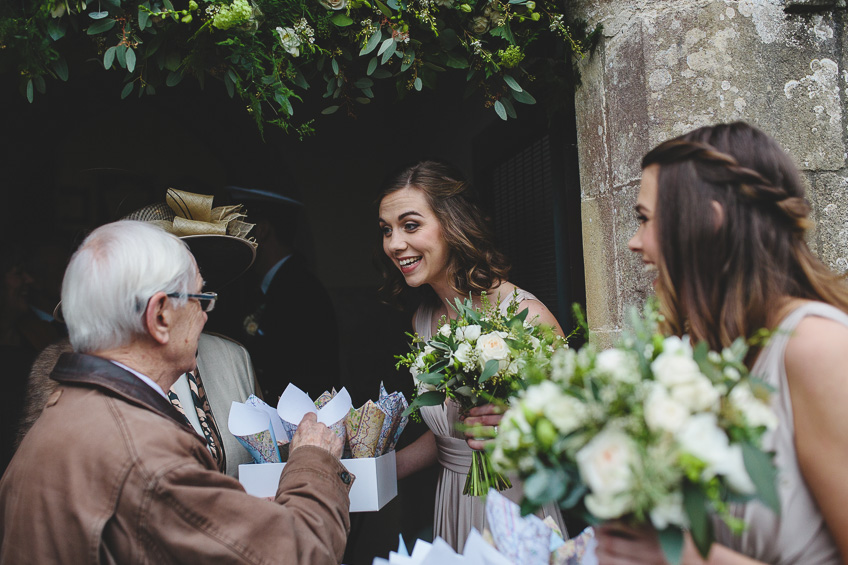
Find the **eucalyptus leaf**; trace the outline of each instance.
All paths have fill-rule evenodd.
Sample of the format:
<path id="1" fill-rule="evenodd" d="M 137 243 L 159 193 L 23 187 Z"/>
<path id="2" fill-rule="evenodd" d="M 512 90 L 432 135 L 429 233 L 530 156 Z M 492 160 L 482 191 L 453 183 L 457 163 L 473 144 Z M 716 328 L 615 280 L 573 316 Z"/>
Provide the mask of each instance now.
<path id="1" fill-rule="evenodd" d="M 713 538 L 712 524 L 707 512 L 707 500 L 706 496 L 701 489 L 697 486 L 687 482 L 683 488 L 683 502 L 685 511 L 690 523 L 690 533 L 695 544 L 700 554 L 705 558 L 708 554 Z"/>
<path id="2" fill-rule="evenodd" d="M 338 110 L 340 106 L 336 105 L 332 105 L 324 109 L 321 113 L 327 115 L 333 114 L 334 113 Z"/>
<path id="3" fill-rule="evenodd" d="M 155 87 L 151 84 L 148 83 L 145 89 L 146 93 L 149 95 L 155 95 L 156 93 Z"/>
<path id="4" fill-rule="evenodd" d="M 441 370 L 447 366 L 449 362 L 449 360 L 447 359 L 443 359 L 433 364 L 429 369 L 432 372 L 436 372 Z"/>
<path id="5" fill-rule="evenodd" d="M 62 81 L 67 81 L 69 75 L 67 63 L 64 57 L 60 55 L 58 59 L 54 63 L 53 67 L 56 74 Z"/>
<path id="6" fill-rule="evenodd" d="M 414 87 L 416 91 L 421 91 L 423 87 L 423 85 L 422 81 L 420 77 L 417 77 L 414 82 Z"/>
<path id="7" fill-rule="evenodd" d="M 391 72 L 387 70 L 382 68 L 378 68 L 371 76 L 372 76 L 376 79 L 382 79 L 389 78 L 393 75 L 392 74 Z"/>
<path id="8" fill-rule="evenodd" d="M 444 375 L 437 373 L 432 372 L 430 373 L 423 373 L 415 376 L 416 379 L 426 384 L 437 385 L 441 383 Z"/>
<path id="9" fill-rule="evenodd" d="M 395 43 L 394 38 L 390 37 L 381 42 L 377 55 L 382 55 L 385 51 L 389 49 L 389 47 Z"/>
<path id="10" fill-rule="evenodd" d="M 349 26 L 353 24 L 353 20 L 343 12 L 338 12 L 329 20 L 338 27 L 345 27 Z"/>
<path id="11" fill-rule="evenodd" d="M 89 26 L 87 30 L 87 35 L 95 35 L 111 30 L 116 24 L 116 20 L 110 18 L 96 21 Z"/>
<path id="12" fill-rule="evenodd" d="M 362 90 L 363 94 L 370 98 L 374 98 L 374 94 L 371 88 L 365 88 L 363 89 Z"/>
<path id="13" fill-rule="evenodd" d="M 658 536 L 661 547 L 666 558 L 670 565 L 679 565 L 681 561 L 684 539 L 683 532 L 677 527 L 671 526 L 658 532 Z"/>
<path id="14" fill-rule="evenodd" d="M 507 85 L 513 90 L 517 92 L 522 92 L 523 90 L 521 86 L 518 83 L 515 78 L 509 75 L 504 75 L 503 78 Z"/>
<path id="15" fill-rule="evenodd" d="M 379 0 L 374 0 L 376 3 L 379 9 L 387 18 L 391 18 L 393 15 L 392 11 L 385 4 Z"/>
<path id="16" fill-rule="evenodd" d="M 508 98 L 504 97 L 500 99 L 500 100 L 506 110 L 507 113 L 510 118 L 516 119 L 517 115 L 513 105 Z"/>
<path id="17" fill-rule="evenodd" d="M 109 16 L 109 12 L 107 11 L 99 11 L 97 12 L 89 12 L 88 15 L 91 19 L 97 20 L 105 18 Z"/>
<path id="18" fill-rule="evenodd" d="M 366 55 L 373 51 L 380 43 L 382 37 L 382 33 L 380 29 L 378 29 L 370 36 L 367 42 L 360 52 L 360 56 Z"/>
<path id="19" fill-rule="evenodd" d="M 293 116 L 294 112 L 294 110 L 289 98 L 284 98 L 284 106 L 288 116 Z"/>
<path id="20" fill-rule="evenodd" d="M 408 416 L 411 412 L 420 407 L 427 406 L 436 406 L 444 403 L 446 396 L 444 392 L 430 391 L 416 397 L 409 406 L 403 413 L 402 416 Z"/>
<path id="21" fill-rule="evenodd" d="M 127 97 L 132 93 L 134 86 L 135 82 L 129 82 L 129 83 L 125 85 L 121 93 L 121 99 L 125 99 Z"/>
<path id="22" fill-rule="evenodd" d="M 362 78 L 355 81 L 354 86 L 360 89 L 368 88 L 372 87 L 374 83 L 372 79 L 366 78 Z"/>
<path id="23" fill-rule="evenodd" d="M 565 485 L 563 480 L 563 476 L 549 469 L 541 469 L 528 477 L 523 486 L 525 495 L 537 504 L 543 504 L 547 502 L 556 500 L 562 496 L 565 492 Z"/>
<path id="24" fill-rule="evenodd" d="M 32 103 L 34 99 L 34 90 L 32 78 L 27 81 L 26 88 L 26 96 L 29 103 Z"/>
<path id="25" fill-rule="evenodd" d="M 506 111 L 502 103 L 498 99 L 494 104 L 494 109 L 497 114 L 504 121 L 508 120 Z"/>
<path id="26" fill-rule="evenodd" d="M 126 45 L 121 44 L 116 47 L 116 58 L 119 64 L 122 68 L 126 68 L 126 55 L 127 49 Z"/>
<path id="27" fill-rule="evenodd" d="M 379 64 L 379 62 L 378 57 L 374 56 L 369 62 L 366 72 L 367 75 L 372 75 L 377 68 Z"/>
<path id="28" fill-rule="evenodd" d="M 448 53 L 447 61 L 444 63 L 447 67 L 459 69 L 469 68 L 469 63 L 466 57 L 454 55 L 453 53 Z"/>
<path id="29" fill-rule="evenodd" d="M 513 98 L 518 102 L 525 104 L 531 105 L 536 103 L 536 99 L 525 90 L 524 90 L 520 92 L 513 92 Z"/>
<path id="30" fill-rule="evenodd" d="M 371 100 L 369 98 L 365 97 L 356 97 L 355 100 L 356 101 L 361 104 L 366 104 L 370 103 Z"/>
<path id="31" fill-rule="evenodd" d="M 332 69 L 334 75 L 338 75 L 340 70 L 339 65 L 336 59 L 334 57 L 331 61 L 331 65 Z"/>
<path id="32" fill-rule="evenodd" d="M 170 71 L 177 71 L 180 66 L 181 60 L 179 52 L 175 51 L 171 51 L 166 55 L 165 60 L 165 68 Z"/>
<path id="33" fill-rule="evenodd" d="M 182 73 L 172 71 L 168 73 L 165 83 L 166 83 L 166 86 L 171 87 L 175 86 L 181 82 L 183 78 Z M 234 91 L 232 82 L 226 74 L 224 81 L 227 88 L 228 93 L 231 98 L 233 97 Z"/>
<path id="34" fill-rule="evenodd" d="M 149 13 L 145 11 L 140 8 L 138 11 L 138 24 L 140 29 L 143 30 L 148 26 L 149 22 Z"/>
<path id="35" fill-rule="evenodd" d="M 294 84 L 304 89 L 305 90 L 309 89 L 309 84 L 306 80 L 302 73 L 297 72 L 295 76 L 292 80 Z"/>
<path id="36" fill-rule="evenodd" d="M 390 56 L 394 55 L 397 48 L 397 43 L 391 38 L 391 42 L 386 49 L 382 52 L 383 46 L 381 46 L 382 55 L 381 64 L 384 64 L 392 57 Z"/>
<path id="37" fill-rule="evenodd" d="M 126 54 L 126 67 L 128 71 L 132 73 L 134 71 L 136 62 L 136 56 L 135 52 L 132 48 L 128 48 Z"/>
<path id="38" fill-rule="evenodd" d="M 409 50 L 403 54 L 402 63 L 400 70 L 402 72 L 404 72 L 411 67 L 415 60 L 415 50 Z"/>
<path id="39" fill-rule="evenodd" d="M 46 94 L 46 84 L 42 75 L 37 75 L 33 77 L 33 83 L 37 91 L 42 94 Z"/>
<path id="40" fill-rule="evenodd" d="M 499 361 L 495 359 L 491 359 L 487 361 L 483 371 L 477 382 L 481 384 L 485 382 L 497 373 L 500 367 Z"/>
<path id="41" fill-rule="evenodd" d="M 47 28 L 48 34 L 53 41 L 57 41 L 63 37 L 66 33 L 67 26 L 64 20 L 52 20 L 48 23 Z"/>
<path id="42" fill-rule="evenodd" d="M 111 68 L 114 62 L 117 49 L 114 45 L 113 47 L 108 48 L 105 53 L 103 62 L 104 66 L 107 70 Z"/>
<path id="43" fill-rule="evenodd" d="M 573 509 L 588 491 L 587 487 L 581 483 L 578 482 L 567 496 L 561 498 L 559 504 L 562 509 Z M 564 483 L 567 488 L 568 483 Z"/>
<path id="44" fill-rule="evenodd" d="M 748 443 L 741 443 L 744 466 L 756 488 L 757 497 L 778 515 L 780 514 L 780 503 L 776 485 L 777 472 L 770 455 Z"/>

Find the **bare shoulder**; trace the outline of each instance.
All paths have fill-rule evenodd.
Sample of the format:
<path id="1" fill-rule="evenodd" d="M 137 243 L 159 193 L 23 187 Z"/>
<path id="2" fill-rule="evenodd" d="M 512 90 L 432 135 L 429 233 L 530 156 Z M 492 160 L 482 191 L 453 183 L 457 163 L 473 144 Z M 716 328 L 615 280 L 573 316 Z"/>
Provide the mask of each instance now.
<path id="1" fill-rule="evenodd" d="M 799 323 L 788 342 L 784 359 L 788 371 L 796 370 L 800 373 L 809 373 L 812 367 L 821 367 L 835 364 L 844 370 L 848 365 L 848 328 L 842 324 L 833 320 L 815 316 L 808 316 Z"/>
<path id="2" fill-rule="evenodd" d="M 528 311 L 527 320 L 534 324 L 543 324 L 553 326 L 562 335 L 562 329 L 552 312 L 537 298 L 532 299 L 526 299 L 521 302 L 520 310 L 526 309 Z M 509 282 L 503 282 L 497 289 L 498 296 L 500 300 L 509 300 L 510 296 L 516 291 L 521 289 L 515 285 Z"/>

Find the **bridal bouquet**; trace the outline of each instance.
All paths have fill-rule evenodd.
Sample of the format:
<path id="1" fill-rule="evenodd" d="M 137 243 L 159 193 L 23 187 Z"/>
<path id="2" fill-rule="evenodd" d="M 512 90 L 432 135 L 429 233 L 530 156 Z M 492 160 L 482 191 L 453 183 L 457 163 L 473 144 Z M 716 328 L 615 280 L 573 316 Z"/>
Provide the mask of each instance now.
<path id="1" fill-rule="evenodd" d="M 477 310 L 470 299 L 456 300 L 452 307 L 457 314 L 456 318 L 445 321 L 431 339 L 426 340 L 417 335 L 408 334 L 412 338 L 411 351 L 405 355 L 396 356 L 398 369 L 402 366 L 409 368 L 418 386 L 418 392 L 405 414 L 410 413 L 416 418 L 419 407 L 439 405 L 450 399 L 458 403 L 462 411 L 490 402 L 505 401 L 514 391 L 514 383 L 521 379 L 522 369 L 529 357 L 549 355 L 557 345 L 565 345 L 565 340 L 546 327 L 532 325 L 526 318 L 528 310 L 518 311 L 518 303 L 514 297 L 508 305 L 505 314 L 501 313 L 499 304 L 492 304 L 484 293 L 482 308 Z M 494 470 L 486 452 L 475 450 L 463 493 L 475 496 L 485 495 L 491 487 L 502 491 L 512 485 L 507 478 Z"/>
<path id="2" fill-rule="evenodd" d="M 773 459 L 760 448 L 763 435 L 778 424 L 769 404 L 769 387 L 749 375 L 744 362 L 749 346 L 740 338 L 722 352 L 710 351 L 704 342 L 693 347 L 687 338 L 665 337 L 657 332 L 658 315 L 650 305 L 641 318 L 635 310 L 631 313 L 633 329 L 615 348 L 598 353 L 590 344 L 578 351 L 559 348 L 543 366 L 531 361 L 526 370 L 529 386 L 520 392 L 503 419 L 491 453 L 497 470 L 517 472 L 524 481 L 523 511 L 530 512 L 547 502 L 557 501 L 563 509 L 585 513 L 592 522 L 617 519 L 654 526 L 670 563 L 678 563 L 683 542 L 682 529 L 688 529 L 701 554 L 706 555 L 714 538 L 709 514 L 716 514 L 737 534 L 746 525 L 730 513 L 729 503 L 757 498 L 779 512 Z"/>

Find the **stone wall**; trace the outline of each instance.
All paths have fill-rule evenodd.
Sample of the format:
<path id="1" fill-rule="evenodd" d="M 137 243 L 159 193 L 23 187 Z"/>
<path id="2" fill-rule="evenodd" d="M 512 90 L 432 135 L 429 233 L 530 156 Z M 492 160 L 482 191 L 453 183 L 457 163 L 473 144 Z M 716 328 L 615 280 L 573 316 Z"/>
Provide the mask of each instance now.
<path id="1" fill-rule="evenodd" d="M 776 137 L 797 160 L 810 182 L 809 197 L 817 227 L 810 237 L 811 246 L 834 270 L 848 271 L 848 170 L 846 166 L 846 131 L 845 100 L 848 95 L 848 70 L 845 51 L 845 13 L 843 0 L 579 0 L 569 3 L 575 16 L 605 27 L 597 52 L 581 63 L 582 83 L 576 93 L 584 248 L 589 322 L 600 344 L 608 344 L 620 331 L 626 305 L 641 302 L 650 292 L 650 277 L 642 272 L 641 260 L 627 249 L 627 242 L 637 227 L 633 207 L 639 188 L 641 156 L 658 143 L 702 125 L 739 120 L 750 121 Z"/>

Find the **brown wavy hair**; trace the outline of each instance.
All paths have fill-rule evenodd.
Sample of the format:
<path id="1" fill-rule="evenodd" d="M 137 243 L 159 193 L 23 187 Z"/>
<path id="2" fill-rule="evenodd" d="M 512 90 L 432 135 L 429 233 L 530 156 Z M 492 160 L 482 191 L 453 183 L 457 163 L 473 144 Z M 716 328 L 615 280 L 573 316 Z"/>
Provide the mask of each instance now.
<path id="1" fill-rule="evenodd" d="M 694 339 L 706 341 L 713 350 L 727 346 L 738 337 L 748 337 L 771 321 L 769 317 L 787 296 L 826 302 L 848 313 L 848 291 L 844 277 L 829 270 L 808 248 L 804 235 L 811 224 L 804 186 L 796 165 L 775 140 L 757 128 L 742 122 L 700 128 L 659 145 L 643 158 L 642 167 L 659 164 L 657 201 L 655 216 L 661 254 L 657 292 L 667 331 L 678 335 L 689 333 Z M 721 206 L 723 213 L 721 224 L 717 226 L 712 212 L 713 201 Z"/>
<path id="2" fill-rule="evenodd" d="M 510 266 L 505 256 L 496 249 L 494 233 L 489 227 L 491 221 L 475 203 L 471 185 L 457 168 L 445 162 L 426 160 L 405 168 L 390 177 L 381 190 L 376 201 L 377 209 L 385 196 L 407 188 L 413 188 L 423 192 L 440 225 L 442 235 L 447 243 L 449 251 L 447 269 L 451 288 L 462 295 L 477 294 L 488 290 L 507 280 Z M 380 288 L 380 293 L 387 302 L 397 304 L 400 296 L 409 288 L 400 272 L 384 253 L 382 247 L 382 233 L 380 233 L 379 262 L 383 283 Z"/>

